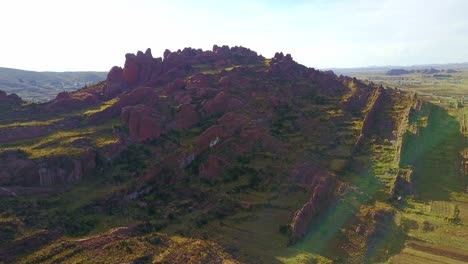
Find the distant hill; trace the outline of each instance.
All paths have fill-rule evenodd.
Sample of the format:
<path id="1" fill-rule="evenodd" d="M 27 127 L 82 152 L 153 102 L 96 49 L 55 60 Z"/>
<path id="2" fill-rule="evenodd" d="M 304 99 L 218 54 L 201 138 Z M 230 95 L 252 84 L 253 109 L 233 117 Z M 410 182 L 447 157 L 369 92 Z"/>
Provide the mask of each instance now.
<path id="1" fill-rule="evenodd" d="M 331 70 L 337 74 L 349 75 L 353 73 L 361 73 L 363 72 L 368 73 L 372 72 L 375 73 L 386 73 L 394 69 L 399 70 L 405 70 L 411 72 L 411 71 L 416 72 L 420 72 L 429 69 L 443 70 L 447 70 L 447 73 L 453 73 L 458 71 L 456 70 L 461 70 L 468 69 L 468 62 L 463 63 L 459 63 L 439 64 L 426 64 L 407 66 L 396 65 L 380 66 L 359 67 L 351 68 L 327 68 L 322 70 Z M 423 73 L 432 74 L 427 72 L 421 72 Z"/>
<path id="2" fill-rule="evenodd" d="M 60 91 L 71 91 L 83 87 L 88 84 L 96 83 L 105 79 L 107 73 L 103 72 L 39 72 L 0 67 L 0 90 L 4 90 L 8 93 L 15 93 L 27 101 L 38 101 L 40 102 L 49 100 L 55 97 Z"/>
<path id="3" fill-rule="evenodd" d="M 402 69 L 393 69 L 389 70 L 386 74 L 387 75 L 392 75 L 390 76 L 399 75 L 408 74 L 412 72 L 413 71 L 410 71 Z"/>

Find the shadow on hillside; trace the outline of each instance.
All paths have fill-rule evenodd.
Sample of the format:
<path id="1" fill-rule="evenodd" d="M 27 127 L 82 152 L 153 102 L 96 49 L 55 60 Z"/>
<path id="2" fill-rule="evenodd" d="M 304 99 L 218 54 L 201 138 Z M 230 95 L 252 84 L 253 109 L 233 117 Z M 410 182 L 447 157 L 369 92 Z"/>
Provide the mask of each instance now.
<path id="1" fill-rule="evenodd" d="M 464 148 L 465 144 L 463 137 L 460 131 L 460 126 L 455 117 L 449 115 L 446 110 L 433 104 L 426 105 L 429 115 L 429 119 L 426 127 L 420 127 L 418 135 L 406 135 L 403 142 L 400 165 L 400 167 L 412 166 L 414 174 L 414 182 L 413 191 L 417 199 L 428 200 L 448 200 L 451 192 L 463 191 L 463 187 L 460 181 L 459 171 L 460 153 Z"/>

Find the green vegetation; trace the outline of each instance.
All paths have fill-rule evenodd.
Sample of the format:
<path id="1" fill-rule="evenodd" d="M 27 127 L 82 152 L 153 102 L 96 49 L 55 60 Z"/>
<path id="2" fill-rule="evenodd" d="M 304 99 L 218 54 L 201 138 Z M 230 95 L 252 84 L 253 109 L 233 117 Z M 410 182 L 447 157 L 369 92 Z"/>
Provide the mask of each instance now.
<path id="1" fill-rule="evenodd" d="M 86 110 L 82 115 L 89 116 L 98 112 L 100 112 L 108 108 L 118 101 L 118 98 L 113 98 L 115 99 L 112 99 L 103 103 L 99 106 L 93 109 Z"/>
<path id="2" fill-rule="evenodd" d="M 26 127 L 31 126 L 29 127 L 38 126 L 45 126 L 53 124 L 59 122 L 63 120 L 63 118 L 54 118 L 52 119 L 44 120 L 42 121 L 38 120 L 23 122 L 15 122 L 7 124 L 4 124 L 0 125 L 0 129 L 3 129 L 17 127 Z"/>
<path id="3" fill-rule="evenodd" d="M 19 149 L 26 153 L 30 158 L 35 159 L 46 157 L 66 155 L 71 156 L 77 155 L 86 150 L 81 145 L 86 145 L 98 147 L 102 147 L 114 143 L 117 139 L 113 136 L 111 127 L 112 121 L 108 124 L 65 131 L 57 131 L 38 139 L 30 140 L 26 140 L 9 144 L 0 145 L 0 151 Z"/>
<path id="4" fill-rule="evenodd" d="M 0 204 L 0 245 L 17 245 L 21 239 L 33 238 L 46 230 L 60 234 L 61 238 L 44 239 L 45 245 L 33 245 L 14 255 L 19 263 L 96 263 L 120 261 L 138 263 L 178 263 L 198 259 L 230 263 L 231 256 L 246 263 L 423 263 L 424 257 L 453 264 L 466 261 L 468 195 L 464 193 L 466 176 L 461 165 L 466 148 L 464 124 L 465 108 L 445 102 L 425 102 L 419 110 L 414 96 L 388 89 L 371 123 L 364 124 L 364 118 L 374 106 L 370 102 L 358 111 L 348 111 L 341 105 L 360 96 L 355 82 L 351 83 L 348 91 L 335 97 L 319 94 L 315 83 L 305 81 L 295 86 L 283 79 L 271 84 L 271 91 L 257 94 L 245 107 L 250 119 L 246 128 L 262 136 L 250 142 L 240 131 L 221 139 L 218 146 L 194 155 L 200 135 L 208 128 L 217 124 L 220 114 L 204 118 L 194 129 L 173 130 L 156 139 L 139 144 L 131 143 L 115 159 L 97 158 L 96 172 L 73 185 L 38 189 L 38 193 L 5 196 Z M 0 151 L 18 149 L 31 159 L 77 155 L 89 147 L 99 150 L 118 141 L 117 131 L 124 137 L 127 131 L 116 119 L 95 126 L 86 117 L 106 109 L 118 101 L 113 99 L 91 109 L 28 121 L 20 118 L 12 123 L 5 122 L 0 129 L 22 126 L 53 126 L 46 134 L 31 140 L 19 141 L 1 145 Z M 323 199 L 310 224 L 309 232 L 299 243 L 291 244 L 292 223 L 295 213 L 316 195 L 314 188 L 320 177 L 332 177 L 338 179 L 333 194 Z M 286 97 L 290 101 L 277 104 L 270 103 L 270 93 L 280 98 L 293 89 L 308 89 L 304 96 Z M 211 65 L 198 65 L 194 71 L 217 74 Z M 75 117 L 81 128 L 61 126 L 70 117 Z M 214 179 L 204 176 L 203 172 L 210 169 L 221 171 Z M 221 158 L 220 164 L 206 164 L 213 156 Z M 299 170 L 303 161 L 311 164 L 304 172 Z M 402 176 L 401 188 L 394 183 L 397 175 Z M 167 110 L 173 114 L 179 109 L 176 103 Z M 240 88 L 235 90 L 236 96 L 242 95 Z M 266 67 L 268 60 L 263 64 L 250 67 Z"/>

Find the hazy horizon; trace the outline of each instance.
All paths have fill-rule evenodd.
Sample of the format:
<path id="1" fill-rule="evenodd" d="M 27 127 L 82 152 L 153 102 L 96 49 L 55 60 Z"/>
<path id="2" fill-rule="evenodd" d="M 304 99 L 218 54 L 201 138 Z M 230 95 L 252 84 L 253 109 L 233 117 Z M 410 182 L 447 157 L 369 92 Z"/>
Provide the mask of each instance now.
<path id="1" fill-rule="evenodd" d="M 468 6 L 468 1 L 458 0 L 438 1 L 404 0 L 382 1 L 361 0 L 303 1 L 299 0 L 289 1 L 243 0 L 229 3 L 209 0 L 196 2 L 183 0 L 163 1 L 136 0 L 130 1 L 65 1 L 47 0 L 43 1 L 7 0 L 0 3 L 0 7 L 4 12 L 0 19 L 3 29 L 3 39 L 8 41 L 0 42 L 0 66 L 35 71 L 107 71 L 114 65 L 123 65 L 125 53 L 130 53 L 151 48 L 155 57 L 160 57 L 166 48 L 173 51 L 187 47 L 210 49 L 215 45 L 243 46 L 254 50 L 266 57 L 271 57 L 278 51 L 290 53 L 296 61 L 309 67 L 322 68 L 348 68 L 399 65 L 404 66 L 468 62 L 468 19 L 464 16 Z"/>

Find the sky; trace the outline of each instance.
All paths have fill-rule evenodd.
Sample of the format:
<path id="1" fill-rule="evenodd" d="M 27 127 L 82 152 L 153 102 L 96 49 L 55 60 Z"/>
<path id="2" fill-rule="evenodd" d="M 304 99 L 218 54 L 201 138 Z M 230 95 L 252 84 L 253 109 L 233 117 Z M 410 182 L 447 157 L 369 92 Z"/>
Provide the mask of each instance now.
<path id="1" fill-rule="evenodd" d="M 154 57 L 161 57 L 166 48 L 173 51 L 187 47 L 210 49 L 215 45 L 243 46 L 254 50 L 266 57 L 271 57 L 278 51 L 291 54 L 296 61 L 307 66 L 317 68 L 378 66 L 383 65 L 405 65 L 468 62 L 468 0 L 254 0 L 235 0 L 231 1 L 215 0 L 59 0 L 0 0 L 0 66 L 39 71 L 81 71 L 86 70 L 107 71 L 114 65 L 122 66 L 125 60 L 124 55 L 151 48 Z"/>

